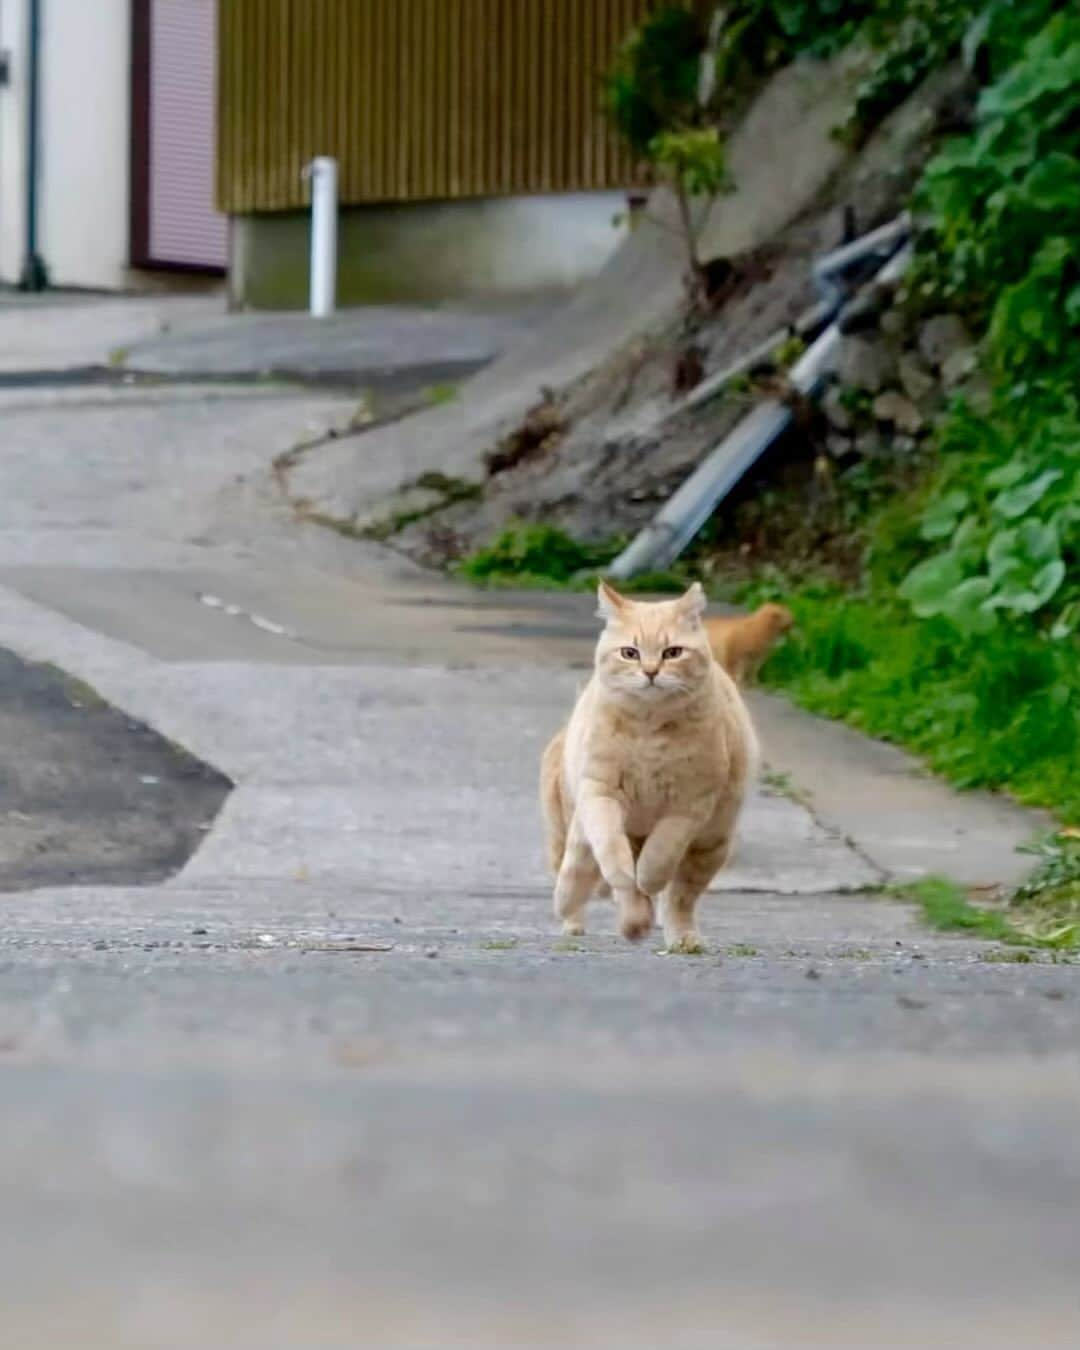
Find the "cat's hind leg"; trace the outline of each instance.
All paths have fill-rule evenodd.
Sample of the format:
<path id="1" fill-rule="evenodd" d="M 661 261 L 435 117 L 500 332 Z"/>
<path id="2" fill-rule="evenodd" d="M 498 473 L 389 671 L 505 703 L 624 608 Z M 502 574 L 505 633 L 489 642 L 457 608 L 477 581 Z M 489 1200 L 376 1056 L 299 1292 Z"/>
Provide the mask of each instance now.
<path id="1" fill-rule="evenodd" d="M 565 852 L 568 824 L 561 783 L 565 732 L 561 729 L 546 746 L 541 761 L 539 792 L 550 869 L 556 876 L 559 872 Z"/>
<path id="2" fill-rule="evenodd" d="M 555 916 L 561 920 L 563 933 L 568 936 L 579 936 L 585 933 L 584 912 L 588 899 L 601 879 L 600 869 L 583 831 L 576 812 L 570 823 L 554 893 Z"/>

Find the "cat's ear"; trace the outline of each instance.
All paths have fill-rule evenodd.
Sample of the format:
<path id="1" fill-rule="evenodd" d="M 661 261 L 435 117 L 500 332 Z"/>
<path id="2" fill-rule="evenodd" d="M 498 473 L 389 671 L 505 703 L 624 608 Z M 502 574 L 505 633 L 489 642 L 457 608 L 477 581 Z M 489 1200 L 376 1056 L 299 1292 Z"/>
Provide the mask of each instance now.
<path id="1" fill-rule="evenodd" d="M 694 623 L 700 619 L 706 609 L 707 600 L 700 582 L 695 581 L 690 587 L 679 599 L 677 603 L 681 617 L 688 622 Z"/>
<path id="2" fill-rule="evenodd" d="M 617 592 L 606 582 L 602 580 L 599 582 L 597 597 L 598 601 L 597 616 L 609 621 L 618 617 L 625 607 L 627 603 L 626 599 Z"/>

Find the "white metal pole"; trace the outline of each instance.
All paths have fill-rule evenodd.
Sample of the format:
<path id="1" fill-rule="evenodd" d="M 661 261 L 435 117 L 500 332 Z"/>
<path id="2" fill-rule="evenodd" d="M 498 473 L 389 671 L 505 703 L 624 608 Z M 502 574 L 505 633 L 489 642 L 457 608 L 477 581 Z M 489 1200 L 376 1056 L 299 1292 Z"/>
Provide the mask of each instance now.
<path id="1" fill-rule="evenodd" d="M 321 156 L 313 159 L 307 170 L 311 183 L 310 313 L 315 317 L 329 317 L 334 313 L 336 298 L 338 201 L 337 196 L 337 162 L 334 158 Z"/>

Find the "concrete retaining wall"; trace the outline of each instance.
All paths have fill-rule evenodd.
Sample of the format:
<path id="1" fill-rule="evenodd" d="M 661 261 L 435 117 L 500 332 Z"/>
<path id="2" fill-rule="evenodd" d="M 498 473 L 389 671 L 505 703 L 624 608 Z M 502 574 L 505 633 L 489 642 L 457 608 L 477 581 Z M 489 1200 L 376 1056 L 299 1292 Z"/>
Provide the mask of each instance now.
<path id="1" fill-rule="evenodd" d="M 599 272 L 625 235 L 625 225 L 615 221 L 627 205 L 620 193 L 573 194 L 345 208 L 339 222 L 339 304 L 406 301 L 427 302 L 479 297 L 516 296 L 570 289 Z M 309 217 L 304 211 L 234 217 L 231 223 L 230 264 L 230 298 L 234 308 L 293 308 L 307 305 L 308 283 Z"/>

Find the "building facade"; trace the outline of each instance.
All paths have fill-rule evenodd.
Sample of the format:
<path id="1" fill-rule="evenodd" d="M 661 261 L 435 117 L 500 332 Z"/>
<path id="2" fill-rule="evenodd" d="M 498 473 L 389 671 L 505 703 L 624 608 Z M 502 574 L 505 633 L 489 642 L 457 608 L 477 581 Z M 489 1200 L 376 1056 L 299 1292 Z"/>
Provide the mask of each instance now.
<path id="1" fill-rule="evenodd" d="M 111 289 L 136 286 L 147 269 L 223 270 L 227 260 L 227 222 L 214 205 L 217 0 L 0 0 L 0 49 L 5 55 L 6 78 L 0 85 L 0 282 Z"/>
<path id="2" fill-rule="evenodd" d="M 613 138 L 600 110 L 600 80 L 618 45 L 655 0 L 0 0 L 0 283 L 118 290 L 138 287 L 166 272 L 227 273 L 236 304 L 283 308 L 304 304 L 308 273 L 307 162 L 327 154 L 339 161 L 341 193 L 339 281 L 341 303 L 517 294 L 569 288 L 600 268 L 619 241 L 634 169 Z"/>
<path id="3" fill-rule="evenodd" d="M 285 306 L 303 304 L 307 274 L 307 194 L 304 166 L 318 154 L 338 159 L 341 200 L 339 274 L 342 302 L 400 299 L 424 300 L 566 288 L 599 269 L 617 243 L 634 169 L 614 139 L 601 112 L 601 78 L 621 41 L 651 6 L 649 0 L 221 0 L 217 203 L 232 219 L 231 288 L 236 304 Z"/>

